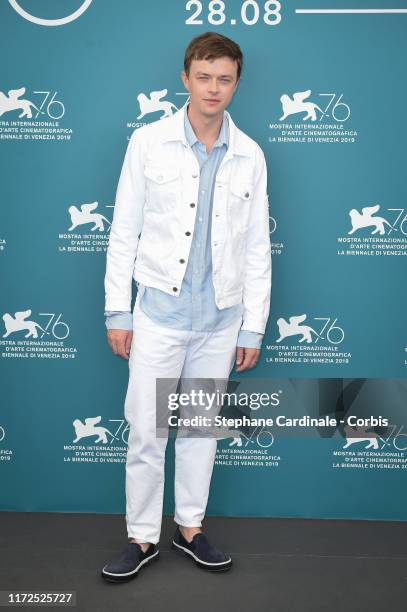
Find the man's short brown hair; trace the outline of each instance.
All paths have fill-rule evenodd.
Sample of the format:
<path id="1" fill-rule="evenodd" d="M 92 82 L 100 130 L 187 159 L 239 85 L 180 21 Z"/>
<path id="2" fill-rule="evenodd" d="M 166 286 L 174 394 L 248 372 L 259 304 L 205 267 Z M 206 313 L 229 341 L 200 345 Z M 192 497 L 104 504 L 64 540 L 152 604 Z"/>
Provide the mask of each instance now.
<path id="1" fill-rule="evenodd" d="M 186 50 L 184 60 L 184 68 L 185 72 L 188 77 L 192 60 L 208 60 L 215 59 L 226 56 L 237 62 L 237 78 L 239 80 L 243 65 L 243 55 L 239 45 L 229 38 L 218 33 L 214 32 L 205 32 L 191 40 Z"/>

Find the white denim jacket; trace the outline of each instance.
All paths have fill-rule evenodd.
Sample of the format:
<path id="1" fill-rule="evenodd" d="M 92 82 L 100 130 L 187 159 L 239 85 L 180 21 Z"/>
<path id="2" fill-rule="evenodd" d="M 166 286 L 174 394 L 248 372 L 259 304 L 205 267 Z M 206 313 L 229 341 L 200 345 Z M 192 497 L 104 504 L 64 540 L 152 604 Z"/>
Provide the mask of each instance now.
<path id="1" fill-rule="evenodd" d="M 117 189 L 114 212 L 107 252 L 105 282 L 105 311 L 131 311 L 132 280 L 161 290 L 175 297 L 179 294 L 189 255 L 195 221 L 199 182 L 199 164 L 186 140 L 184 130 L 184 115 L 188 102 L 171 116 L 134 130 L 129 141 Z M 213 281 L 216 304 L 220 310 L 243 301 L 243 322 L 240 329 L 264 334 L 270 308 L 271 282 L 271 249 L 269 231 L 269 212 L 267 192 L 267 169 L 264 155 L 259 145 L 236 126 L 227 110 L 230 134 L 228 149 L 219 167 L 216 178 L 211 226 Z"/>

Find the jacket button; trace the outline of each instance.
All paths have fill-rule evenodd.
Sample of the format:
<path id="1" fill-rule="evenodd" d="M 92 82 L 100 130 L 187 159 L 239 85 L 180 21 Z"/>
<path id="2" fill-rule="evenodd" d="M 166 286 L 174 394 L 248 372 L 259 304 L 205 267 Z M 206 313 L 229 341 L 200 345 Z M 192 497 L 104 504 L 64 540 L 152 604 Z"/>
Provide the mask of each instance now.
<path id="1" fill-rule="evenodd" d="M 176 287 L 174 287 L 172 288 L 174 292 L 177 292 L 178 290 L 178 288 Z"/>
<path id="2" fill-rule="evenodd" d="M 185 235 L 190 236 L 191 234 L 191 232 L 190 231 L 186 231 L 185 234 Z"/>
<path id="3" fill-rule="evenodd" d="M 245 198 L 248 198 L 250 194 L 248 193 L 250 192 L 246 192 L 245 194 Z"/>
<path id="4" fill-rule="evenodd" d="M 190 203 L 190 207 L 195 207 L 195 203 Z"/>
<path id="5" fill-rule="evenodd" d="M 185 263 L 185 260 L 184 259 L 180 259 L 179 262 L 181 263 Z"/>

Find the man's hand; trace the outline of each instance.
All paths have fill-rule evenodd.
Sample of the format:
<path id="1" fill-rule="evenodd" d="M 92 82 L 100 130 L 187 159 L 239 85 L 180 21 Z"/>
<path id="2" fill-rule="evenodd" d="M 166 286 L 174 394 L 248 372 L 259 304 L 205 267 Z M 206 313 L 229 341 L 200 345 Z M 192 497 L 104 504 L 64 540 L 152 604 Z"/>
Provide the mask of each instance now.
<path id="1" fill-rule="evenodd" d="M 241 347 L 237 347 L 236 356 L 236 371 L 240 372 L 247 369 L 253 368 L 257 364 L 259 357 L 260 353 L 260 349 L 252 348 Z"/>
<path id="2" fill-rule="evenodd" d="M 107 336 L 108 342 L 114 354 L 128 360 L 132 341 L 133 332 L 132 330 L 114 329 L 108 329 Z"/>

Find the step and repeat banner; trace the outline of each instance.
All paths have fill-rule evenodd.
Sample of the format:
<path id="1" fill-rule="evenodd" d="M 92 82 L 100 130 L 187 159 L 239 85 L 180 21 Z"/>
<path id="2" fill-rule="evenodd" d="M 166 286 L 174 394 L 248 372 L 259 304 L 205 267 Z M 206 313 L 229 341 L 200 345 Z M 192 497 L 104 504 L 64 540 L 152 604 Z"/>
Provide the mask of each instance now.
<path id="1" fill-rule="evenodd" d="M 346 0 L 218 1 L 2 0 L 0 7 L 2 59 L 0 98 L 1 207 L 0 212 L 1 317 L 0 506 L 2 510 L 125 513 L 124 482 L 128 427 L 123 415 L 129 364 L 112 353 L 107 343 L 104 316 L 104 272 L 116 187 L 128 140 L 137 127 L 169 117 L 187 101 L 181 78 L 185 48 L 193 37 L 210 29 L 238 41 L 245 59 L 241 81 L 229 110 L 238 126 L 256 140 L 265 152 L 269 174 L 270 227 L 273 263 L 272 306 L 258 367 L 238 375 L 233 369 L 228 389 L 236 398 L 224 413 L 235 420 L 233 436 L 219 441 L 208 511 L 209 515 L 351 518 L 407 520 L 404 470 L 407 466 L 407 312 L 406 305 L 407 188 L 405 173 L 407 127 L 405 122 L 407 30 L 407 1 L 363 3 Z M 173 513 L 174 444 L 169 440 L 164 511 Z"/>

